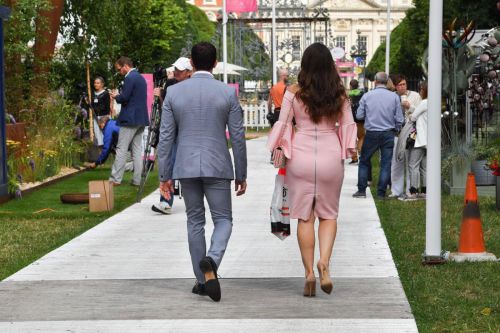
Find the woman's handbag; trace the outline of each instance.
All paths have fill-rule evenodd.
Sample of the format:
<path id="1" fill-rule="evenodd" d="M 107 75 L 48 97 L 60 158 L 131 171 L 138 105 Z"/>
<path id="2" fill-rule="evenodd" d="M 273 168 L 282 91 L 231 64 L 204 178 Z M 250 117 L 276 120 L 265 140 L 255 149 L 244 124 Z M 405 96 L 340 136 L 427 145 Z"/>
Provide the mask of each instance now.
<path id="1" fill-rule="evenodd" d="M 281 146 L 277 146 L 279 147 L 274 148 L 272 154 L 272 158 L 274 167 L 277 168 L 285 168 L 286 164 L 286 157 L 284 153 L 283 149 Z M 293 109 L 293 102 L 292 100 L 291 107 L 291 112 L 288 113 L 286 121 L 284 125 L 280 134 L 280 138 L 286 136 L 291 138 L 293 134 L 293 130 L 292 126 L 289 122 L 290 116 L 290 114 L 294 112 Z"/>
<path id="2" fill-rule="evenodd" d="M 275 179 L 275 187 L 272 199 L 270 208 L 270 212 L 271 232 L 280 239 L 282 240 L 290 235 L 290 219 L 288 203 L 288 190 L 285 181 L 286 169 L 280 169 Z"/>
<path id="3" fill-rule="evenodd" d="M 406 149 L 410 149 L 415 147 L 414 146 L 416 141 L 417 132 L 416 129 L 416 125 L 414 122 L 412 125 L 412 128 L 407 138 L 406 143 Z"/>
<path id="4" fill-rule="evenodd" d="M 275 168 L 285 168 L 286 166 L 286 157 L 285 157 L 283 149 L 280 147 L 278 147 L 274 149 L 272 153 L 273 160 L 273 164 Z"/>

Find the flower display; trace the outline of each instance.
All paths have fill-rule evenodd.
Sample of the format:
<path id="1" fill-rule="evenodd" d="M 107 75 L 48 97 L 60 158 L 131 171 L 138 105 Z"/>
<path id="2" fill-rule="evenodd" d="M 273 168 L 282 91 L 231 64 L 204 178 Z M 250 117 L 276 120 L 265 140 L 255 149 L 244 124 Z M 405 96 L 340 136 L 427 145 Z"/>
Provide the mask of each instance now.
<path id="1" fill-rule="evenodd" d="M 490 169 L 493 175 L 498 177 L 499 175 L 500 177 L 500 152 L 488 159 L 486 166 L 489 170 Z"/>

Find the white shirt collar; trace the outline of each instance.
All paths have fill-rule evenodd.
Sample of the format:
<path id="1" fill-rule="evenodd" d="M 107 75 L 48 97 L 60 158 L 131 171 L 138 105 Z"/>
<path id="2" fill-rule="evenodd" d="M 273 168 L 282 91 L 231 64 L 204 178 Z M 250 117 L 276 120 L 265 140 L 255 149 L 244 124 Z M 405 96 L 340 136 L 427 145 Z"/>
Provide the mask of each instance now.
<path id="1" fill-rule="evenodd" d="M 126 78 L 130 73 L 131 72 L 135 70 L 137 69 L 135 68 L 131 68 L 127 73 L 125 76 Z"/>
<path id="2" fill-rule="evenodd" d="M 191 75 L 194 76 L 195 76 L 199 74 L 207 74 L 211 76 L 213 78 L 214 78 L 213 74 L 207 71 L 200 70 L 195 72 Z"/>

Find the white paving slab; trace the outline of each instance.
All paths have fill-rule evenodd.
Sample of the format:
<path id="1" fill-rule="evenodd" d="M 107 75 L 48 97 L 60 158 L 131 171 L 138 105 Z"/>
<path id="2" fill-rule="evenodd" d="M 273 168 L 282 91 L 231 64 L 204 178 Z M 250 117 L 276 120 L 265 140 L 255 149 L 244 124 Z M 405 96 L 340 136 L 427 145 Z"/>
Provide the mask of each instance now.
<path id="1" fill-rule="evenodd" d="M 341 197 L 339 223 L 331 270 L 337 285 L 335 293 L 330 296 L 320 294 L 314 299 L 305 299 L 297 293 L 299 280 L 289 278 L 303 278 L 303 270 L 295 234 L 296 222 L 292 223 L 293 233 L 288 239 L 281 241 L 271 234 L 268 215 L 276 170 L 268 163 L 269 155 L 265 148 L 265 138 L 248 141 L 249 168 L 248 191 L 244 197 L 234 198 L 234 227 L 232 237 L 219 273 L 224 278 L 223 285 L 229 286 L 223 303 L 217 304 L 189 293 L 193 277 L 187 243 L 185 208 L 182 200 L 176 200 L 172 216 L 154 214 L 149 207 L 159 198 L 157 192 L 102 223 L 13 275 L 0 284 L 0 293 L 6 302 L 1 308 L 0 332 L 24 333 L 31 332 L 237 332 L 418 332 L 417 328 L 404 295 L 393 260 L 372 199 L 352 199 L 351 194 L 356 191 L 357 166 L 346 165 L 345 181 Z M 276 316 L 258 306 L 250 309 L 238 293 L 259 297 L 257 291 L 268 295 L 280 294 L 283 288 L 286 293 L 275 301 L 270 296 L 266 303 L 269 309 L 282 308 L 278 300 L 287 296 L 294 305 L 303 304 L 303 310 L 296 315 Z M 206 318 L 185 319 L 186 311 L 199 311 L 203 308 L 211 313 Z M 207 240 L 212 232 L 212 223 L 207 212 Z M 242 316 L 224 316 L 224 306 Z M 325 310 L 324 306 L 330 309 L 326 315 L 318 313 L 318 309 Z M 376 292 L 387 289 L 383 297 L 376 297 Z M 54 304 L 48 303 L 52 299 L 57 299 Z M 326 302 L 318 308 L 318 302 Z M 293 284 L 293 291 L 287 292 Z"/>
<path id="2" fill-rule="evenodd" d="M 114 321 L 52 321 L 0 323 L 0 332 L 21 333 L 43 332 L 52 333 L 115 333 L 138 332 L 149 332 L 153 333 L 164 332 L 188 333 L 195 332 L 205 333 L 209 332 L 228 333 L 237 332 L 242 333 L 246 332 L 253 333 L 286 332 L 345 333 L 366 332 L 389 333 L 402 333 L 417 332 L 415 321 L 410 319 L 288 319 L 256 319 L 220 320 L 136 320 Z"/>
<path id="3" fill-rule="evenodd" d="M 164 216 L 152 212 L 150 207 L 159 198 L 156 191 L 141 202 L 126 209 L 6 279 L 12 281 L 106 279 L 193 278 L 187 243 L 185 208 L 183 201 L 176 198 L 172 215 Z M 249 186 L 246 196 L 233 198 L 234 212 L 234 230 L 219 273 L 222 277 L 230 278 L 303 277 L 303 270 L 295 233 L 296 221 L 292 223 L 292 235 L 283 242 L 271 234 L 268 215 L 276 170 L 268 163 L 269 157 L 265 147 L 265 138 L 248 141 L 248 157 L 249 163 L 248 182 Z M 356 191 L 357 166 L 346 165 L 345 179 L 341 197 L 337 240 L 335 244 L 331 270 L 333 277 L 398 277 L 397 272 L 371 196 L 367 199 L 355 199 L 350 196 Z M 212 231 L 212 223 L 207 208 L 207 241 Z"/>

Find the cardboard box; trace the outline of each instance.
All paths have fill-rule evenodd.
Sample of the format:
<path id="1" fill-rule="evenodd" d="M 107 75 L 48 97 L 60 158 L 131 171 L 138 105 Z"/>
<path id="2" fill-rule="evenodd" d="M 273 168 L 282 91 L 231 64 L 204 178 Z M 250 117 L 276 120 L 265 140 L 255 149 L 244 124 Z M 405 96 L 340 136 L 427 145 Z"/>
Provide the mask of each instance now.
<path id="1" fill-rule="evenodd" d="M 111 211 L 114 207 L 114 198 L 113 187 L 111 183 L 107 180 L 100 180 L 96 181 L 89 181 L 89 211 L 92 212 Z"/>

